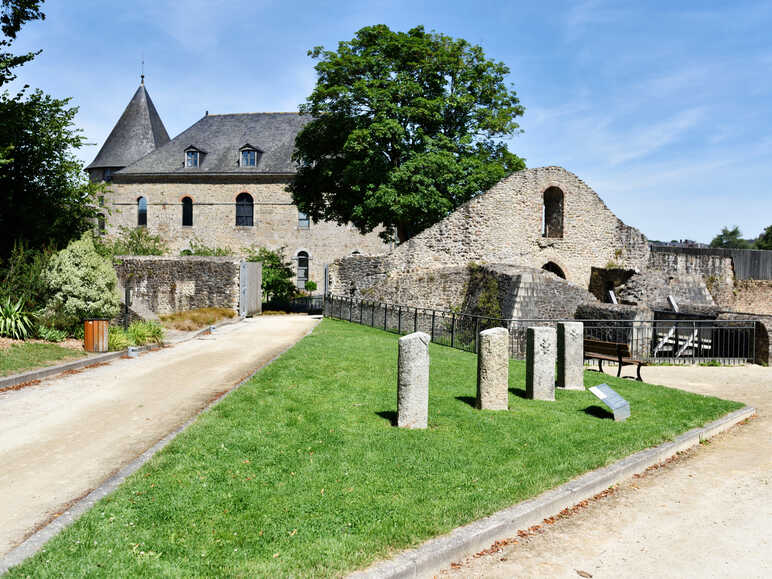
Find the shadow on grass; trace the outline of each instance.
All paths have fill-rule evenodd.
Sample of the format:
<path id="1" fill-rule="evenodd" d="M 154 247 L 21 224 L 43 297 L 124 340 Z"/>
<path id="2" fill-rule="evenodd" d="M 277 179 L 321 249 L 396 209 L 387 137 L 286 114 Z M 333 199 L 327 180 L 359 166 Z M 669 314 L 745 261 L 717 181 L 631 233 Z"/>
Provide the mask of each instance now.
<path id="1" fill-rule="evenodd" d="M 604 419 L 608 418 L 613 420 L 614 418 L 613 413 L 602 407 L 595 405 L 591 405 L 581 411 L 591 416 L 599 418 Z"/>
<path id="2" fill-rule="evenodd" d="M 398 415 L 396 411 L 377 411 L 376 414 L 382 418 L 390 422 L 391 426 L 397 426 L 397 421 Z"/>
<path id="3" fill-rule="evenodd" d="M 455 398 L 458 400 L 467 404 L 473 408 L 476 408 L 476 405 L 477 401 L 475 397 L 467 396 L 456 396 Z"/>
<path id="4" fill-rule="evenodd" d="M 526 389 L 514 388 L 510 388 L 509 391 L 513 394 L 521 398 L 526 399 L 527 399 L 526 393 Z"/>

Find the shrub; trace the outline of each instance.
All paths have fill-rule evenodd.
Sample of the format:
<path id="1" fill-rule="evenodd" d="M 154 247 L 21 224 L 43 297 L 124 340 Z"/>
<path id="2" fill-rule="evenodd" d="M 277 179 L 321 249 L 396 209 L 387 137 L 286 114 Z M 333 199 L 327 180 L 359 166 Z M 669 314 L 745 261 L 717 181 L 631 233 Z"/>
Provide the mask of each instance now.
<path id="1" fill-rule="evenodd" d="M 179 255 L 186 256 L 229 256 L 234 254 L 229 247 L 210 247 L 204 244 L 203 241 L 196 237 L 194 237 L 190 242 L 189 248 L 181 251 Z"/>
<path id="2" fill-rule="evenodd" d="M 31 319 L 33 315 L 23 310 L 23 299 L 19 298 L 14 304 L 9 297 L 6 297 L 4 301 L 0 303 L 0 336 L 4 336 L 16 339 L 26 340 L 33 326 Z"/>
<path id="3" fill-rule="evenodd" d="M 10 255 L 0 269 L 0 300 L 10 296 L 13 300 L 22 299 L 24 309 L 31 312 L 37 310 L 45 306 L 47 290 L 42 275 L 48 264 L 54 251 L 47 249 L 31 249 L 23 243 L 16 243 Z"/>
<path id="4" fill-rule="evenodd" d="M 117 291 L 117 277 L 110 260 L 99 255 L 95 249 L 91 235 L 88 231 L 78 240 L 72 242 L 64 249 L 52 257 L 48 266 L 43 275 L 43 279 L 51 296 L 43 313 L 53 327 L 74 331 L 81 325 L 84 319 L 102 317 L 111 318 L 119 313 L 120 301 Z"/>
<path id="5" fill-rule="evenodd" d="M 316 282 L 309 280 L 305 282 L 305 290 L 309 292 L 313 292 L 317 290 L 317 286 Z"/>
<path id="6" fill-rule="evenodd" d="M 126 349 L 130 344 L 129 338 L 125 332 L 120 327 L 114 326 L 109 326 L 108 333 L 108 349 L 111 351 L 118 351 Z"/>
<path id="7" fill-rule="evenodd" d="M 162 326 L 155 322 L 149 321 L 138 321 L 130 324 L 126 332 L 128 338 L 132 345 L 141 346 L 150 343 L 160 343 L 164 335 L 164 330 Z"/>
<path id="8" fill-rule="evenodd" d="M 122 226 L 118 237 L 113 243 L 111 252 L 115 255 L 163 255 L 168 252 L 168 247 L 159 235 L 151 235 L 145 227 L 130 228 Z"/>
<path id="9" fill-rule="evenodd" d="M 247 251 L 247 261 L 262 263 L 262 282 L 263 298 L 264 302 L 287 303 L 296 295 L 296 288 L 293 282 L 294 274 L 289 263 L 284 261 L 284 246 L 275 251 L 260 247 L 256 252 L 253 248 Z"/>
<path id="10" fill-rule="evenodd" d="M 39 338 L 49 342 L 61 342 L 65 340 L 68 335 L 66 331 L 53 328 L 41 324 L 36 327 L 36 333 Z"/>

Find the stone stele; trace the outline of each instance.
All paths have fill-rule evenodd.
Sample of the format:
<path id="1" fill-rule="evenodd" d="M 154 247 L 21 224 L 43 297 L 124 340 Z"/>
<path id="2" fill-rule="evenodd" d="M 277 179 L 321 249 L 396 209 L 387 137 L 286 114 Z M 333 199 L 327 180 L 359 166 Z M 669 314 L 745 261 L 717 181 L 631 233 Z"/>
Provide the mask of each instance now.
<path id="1" fill-rule="evenodd" d="M 526 397 L 530 399 L 555 401 L 555 374 L 556 352 L 556 329 L 547 327 L 528 327 L 527 332 L 526 377 Z"/>
<path id="2" fill-rule="evenodd" d="M 583 322 L 559 322 L 557 326 L 557 387 L 574 390 L 585 390 L 583 381 L 584 375 L 583 352 Z"/>
<path id="3" fill-rule="evenodd" d="M 509 331 L 501 326 L 480 332 L 478 360 L 477 408 L 485 410 L 508 410 Z"/>
<path id="4" fill-rule="evenodd" d="M 400 428 L 422 429 L 428 426 L 429 355 L 428 346 L 431 336 L 422 332 L 417 332 L 405 336 L 399 339 L 398 369 L 398 424 Z"/>

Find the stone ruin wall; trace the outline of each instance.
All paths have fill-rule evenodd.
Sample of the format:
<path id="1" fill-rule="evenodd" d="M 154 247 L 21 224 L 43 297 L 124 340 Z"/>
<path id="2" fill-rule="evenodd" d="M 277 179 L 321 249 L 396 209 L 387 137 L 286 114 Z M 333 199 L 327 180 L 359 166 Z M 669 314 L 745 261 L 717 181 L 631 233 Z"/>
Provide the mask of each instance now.
<path id="1" fill-rule="evenodd" d="M 734 297 L 732 309 L 738 312 L 750 312 L 763 315 L 772 316 L 772 280 L 738 280 L 735 284 L 734 292 Z"/>
<path id="2" fill-rule="evenodd" d="M 650 255 L 648 269 L 653 271 L 656 277 L 669 281 L 675 280 L 683 287 L 690 285 L 700 290 L 702 285 L 709 292 L 716 306 L 727 308 L 731 308 L 734 300 L 734 287 L 735 277 L 731 257 L 725 256 L 704 254 L 698 255 L 676 252 L 652 251 Z M 662 282 L 652 279 L 653 286 L 662 286 Z"/>
<path id="3" fill-rule="evenodd" d="M 117 256 L 115 268 L 119 282 L 119 290 L 122 298 L 127 285 L 131 290 L 131 309 L 141 315 L 146 313 L 167 314 L 196 308 L 221 307 L 238 311 L 240 258 L 224 257 L 172 257 L 150 256 Z"/>
<path id="4" fill-rule="evenodd" d="M 561 268 L 568 281 L 586 289 L 589 284 L 591 267 L 605 267 L 610 264 L 631 269 L 642 269 L 649 261 L 649 247 L 646 238 L 637 230 L 622 223 L 606 206 L 594 191 L 573 174 L 559 167 L 546 167 L 520 171 L 501 181 L 486 193 L 466 203 L 442 221 L 422 232 L 387 254 L 368 258 L 352 257 L 337 260 L 329 267 L 329 292 L 335 295 L 361 297 L 361 292 L 380 284 L 386 277 L 405 272 L 424 272 L 443 268 L 464 267 L 471 263 L 488 264 L 511 264 L 539 269 L 550 261 Z M 558 186 L 563 192 L 563 238 L 544 238 L 542 221 L 545 189 Z M 435 307 L 448 307 L 452 304 L 438 300 L 431 304 Z"/>

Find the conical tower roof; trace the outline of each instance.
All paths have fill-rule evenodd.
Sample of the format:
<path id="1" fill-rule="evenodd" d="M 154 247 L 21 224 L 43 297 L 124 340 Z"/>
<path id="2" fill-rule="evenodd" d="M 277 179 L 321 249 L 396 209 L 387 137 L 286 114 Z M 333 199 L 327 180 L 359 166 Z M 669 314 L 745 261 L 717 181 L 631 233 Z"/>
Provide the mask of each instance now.
<path id="1" fill-rule="evenodd" d="M 86 169 L 126 167 L 161 146 L 167 143 L 170 139 L 162 121 L 143 83 L 137 90 L 94 160 Z"/>

